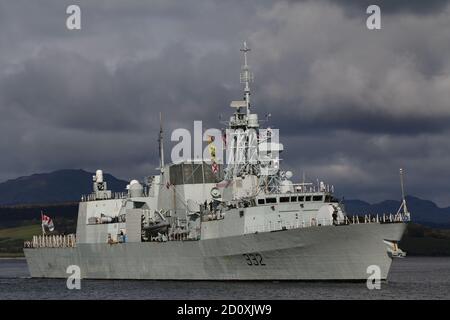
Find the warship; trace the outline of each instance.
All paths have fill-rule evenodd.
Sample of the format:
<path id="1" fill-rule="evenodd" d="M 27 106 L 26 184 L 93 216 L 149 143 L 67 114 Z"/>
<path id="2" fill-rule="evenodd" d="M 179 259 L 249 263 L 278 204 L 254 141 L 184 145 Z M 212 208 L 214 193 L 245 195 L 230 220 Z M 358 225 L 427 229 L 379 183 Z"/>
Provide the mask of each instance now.
<path id="1" fill-rule="evenodd" d="M 253 79 L 247 60 L 249 49 L 244 41 L 242 52 L 244 60 L 240 76 L 244 89 L 243 100 L 232 101 L 230 105 L 233 111 L 221 140 L 227 155 L 227 161 L 217 161 L 214 148 L 210 146 L 210 159 L 186 159 L 165 165 L 162 126 L 159 135 L 160 162 L 157 174 L 140 181 L 132 180 L 122 194 L 108 189 L 102 170 L 98 170 L 93 178 L 93 192 L 80 198 L 76 234 L 68 235 L 49 234 L 37 235 L 23 247 L 31 277 L 46 278 L 66 278 L 68 267 L 78 265 L 82 279 L 221 280 L 367 280 L 369 266 L 379 266 L 381 280 L 387 278 L 393 258 L 406 255 L 398 246 L 410 217 L 405 200 L 402 181 L 402 205 L 395 214 L 348 216 L 345 207 L 334 195 L 334 187 L 322 182 L 292 182 L 293 172 L 282 170 L 280 154 L 284 148 L 271 128 L 263 128 L 250 102 L 250 83 Z"/>

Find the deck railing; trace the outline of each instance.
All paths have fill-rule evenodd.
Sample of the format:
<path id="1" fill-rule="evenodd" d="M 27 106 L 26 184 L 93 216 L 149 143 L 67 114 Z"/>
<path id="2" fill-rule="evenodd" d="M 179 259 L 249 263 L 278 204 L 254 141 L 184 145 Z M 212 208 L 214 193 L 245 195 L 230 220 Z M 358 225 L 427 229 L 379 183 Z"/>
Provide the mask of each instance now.
<path id="1" fill-rule="evenodd" d="M 41 235 L 33 236 L 32 241 L 24 241 L 24 248 L 71 248 L 76 247 L 76 238 L 74 234 L 70 234 L 68 235 Z"/>
<path id="2" fill-rule="evenodd" d="M 126 192 L 113 192 L 110 197 L 101 198 L 97 198 L 97 195 L 94 193 L 89 194 L 81 196 L 81 202 L 95 201 L 100 200 L 119 199 L 124 199 L 128 197 L 128 193 Z"/>
<path id="3" fill-rule="evenodd" d="M 245 234 L 263 232 L 268 232 L 292 229 L 311 227 L 329 226 L 333 225 L 337 226 L 342 225 L 361 224 L 380 223 L 396 223 L 408 221 L 404 215 L 400 213 L 401 214 L 396 214 L 370 215 L 346 217 L 343 219 L 318 219 L 312 218 L 308 221 L 302 220 L 298 220 L 294 223 L 284 222 L 270 223 L 262 225 L 246 226 L 245 229 Z"/>

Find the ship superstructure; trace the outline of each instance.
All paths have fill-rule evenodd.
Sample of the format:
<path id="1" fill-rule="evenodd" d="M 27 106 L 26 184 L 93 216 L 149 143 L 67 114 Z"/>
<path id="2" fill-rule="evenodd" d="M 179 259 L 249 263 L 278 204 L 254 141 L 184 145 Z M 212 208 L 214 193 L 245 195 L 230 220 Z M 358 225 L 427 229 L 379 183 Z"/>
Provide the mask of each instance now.
<path id="1" fill-rule="evenodd" d="M 403 255 L 397 244 L 402 237 L 409 215 L 404 200 L 400 211 L 392 215 L 348 217 L 342 205 L 334 196 L 334 188 L 324 183 L 291 182 L 292 172 L 281 170 L 279 154 L 283 151 L 276 129 L 260 128 L 260 122 L 250 103 L 250 83 L 253 78 L 248 63 L 248 46 L 244 42 L 241 81 L 244 86 L 243 100 L 230 102 L 234 112 L 229 119 L 225 137 L 226 161 L 221 165 L 214 159 L 189 159 L 166 165 L 164 159 L 162 127 L 160 131 L 160 172 L 142 182 L 132 180 L 124 193 L 117 194 L 108 190 L 102 171 L 98 170 L 93 178 L 93 193 L 82 197 L 79 207 L 76 236 L 65 237 L 54 235 L 34 237 L 24 250 L 32 277 L 67 277 L 66 270 L 69 265 L 79 265 L 83 278 L 128 279 L 165 279 L 258 280 L 281 279 L 310 280 L 362 280 L 367 278 L 367 266 L 378 265 L 383 279 L 387 277 L 392 257 Z"/>

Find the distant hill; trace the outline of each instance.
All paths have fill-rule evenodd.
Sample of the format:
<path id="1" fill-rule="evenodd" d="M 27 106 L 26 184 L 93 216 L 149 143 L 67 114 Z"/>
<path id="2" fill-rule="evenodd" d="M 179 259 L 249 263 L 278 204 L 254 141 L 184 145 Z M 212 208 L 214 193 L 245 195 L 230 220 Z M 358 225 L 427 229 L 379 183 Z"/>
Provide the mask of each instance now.
<path id="1" fill-rule="evenodd" d="M 52 218 L 56 224 L 58 221 L 58 231 L 60 228 L 60 220 L 71 221 L 73 222 L 73 227 L 75 227 L 78 213 L 78 202 L 62 202 L 64 203 L 48 204 L 34 204 L 24 205 L 0 206 L 0 229 L 4 228 L 15 227 L 23 225 L 35 224 L 39 224 L 41 219 L 40 215 L 41 211 Z"/>
<path id="2" fill-rule="evenodd" d="M 92 177 L 94 173 L 89 172 L 81 170 L 60 170 L 49 173 L 35 174 L 6 181 L 0 184 L 0 205 L 8 205 L 38 203 L 49 203 L 62 202 L 79 201 L 82 194 L 92 193 Z M 116 178 L 109 174 L 104 174 L 105 181 L 108 183 L 108 188 L 114 192 L 120 192 L 125 190 L 127 182 Z"/>
<path id="3" fill-rule="evenodd" d="M 443 227 L 450 228 L 450 207 L 440 208 L 433 201 L 425 200 L 412 196 L 407 196 L 406 199 L 408 208 L 411 213 L 411 218 L 414 222 L 433 227 Z M 387 200 L 373 204 L 359 200 L 345 200 L 344 202 L 346 211 L 350 215 L 363 214 L 372 214 L 395 213 L 400 206 L 400 201 L 392 200 Z"/>

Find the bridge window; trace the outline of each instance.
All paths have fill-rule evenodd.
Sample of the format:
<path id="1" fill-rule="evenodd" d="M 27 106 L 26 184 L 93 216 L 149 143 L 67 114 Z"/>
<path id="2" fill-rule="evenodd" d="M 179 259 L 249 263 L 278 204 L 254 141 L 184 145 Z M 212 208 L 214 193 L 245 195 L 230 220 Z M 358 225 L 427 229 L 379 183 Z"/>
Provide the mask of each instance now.
<path id="1" fill-rule="evenodd" d="M 297 200 L 297 196 L 291 196 L 290 202 L 291 201 L 292 202 L 296 202 Z"/>
<path id="2" fill-rule="evenodd" d="M 265 204 L 265 200 L 263 199 L 258 199 L 258 205 L 264 205 Z"/>
<path id="3" fill-rule="evenodd" d="M 304 201 L 304 196 L 299 196 L 298 199 L 299 203 L 300 202 Z"/>
<path id="4" fill-rule="evenodd" d="M 284 203 L 289 202 L 289 197 L 280 197 L 280 203 Z"/>
<path id="5" fill-rule="evenodd" d="M 272 203 L 277 203 L 277 198 L 266 198 L 266 202 L 267 204 Z"/>
<path id="6" fill-rule="evenodd" d="M 306 196 L 305 199 L 305 201 L 311 201 L 311 196 Z"/>
<path id="7" fill-rule="evenodd" d="M 321 195 L 319 196 L 313 196 L 313 201 L 322 201 L 323 200 L 323 196 Z"/>

